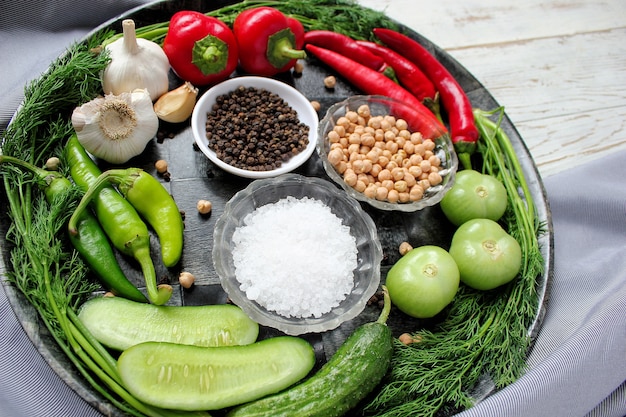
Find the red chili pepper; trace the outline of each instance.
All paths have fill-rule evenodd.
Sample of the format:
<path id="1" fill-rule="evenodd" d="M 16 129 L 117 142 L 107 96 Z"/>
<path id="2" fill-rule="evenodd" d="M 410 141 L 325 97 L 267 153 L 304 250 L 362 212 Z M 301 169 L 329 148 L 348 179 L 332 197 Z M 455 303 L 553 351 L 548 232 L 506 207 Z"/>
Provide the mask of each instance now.
<path id="1" fill-rule="evenodd" d="M 460 159 L 465 167 L 469 162 L 469 156 L 475 149 L 479 134 L 474 119 L 472 106 L 467 96 L 457 81 L 450 73 L 429 51 L 416 41 L 395 31 L 383 28 L 377 28 L 372 31 L 378 38 L 391 48 L 416 64 L 433 82 L 439 93 L 441 101 L 448 115 L 451 137 Z"/>
<path id="2" fill-rule="evenodd" d="M 409 91 L 417 97 L 422 102 L 428 99 L 435 100 L 436 90 L 434 85 L 426 75 L 412 62 L 396 52 L 384 46 L 374 42 L 358 40 L 357 43 L 371 52 L 384 59 L 387 64 L 393 68 L 396 75 L 401 84 Z"/>
<path id="3" fill-rule="evenodd" d="M 447 132 L 446 128 L 442 124 L 429 109 L 422 104 L 415 96 L 383 74 L 336 52 L 310 44 L 305 48 L 321 61 L 336 71 L 346 80 L 364 93 L 370 95 L 380 95 L 390 97 L 399 101 L 411 108 L 411 112 L 407 113 L 398 106 L 396 115 L 405 119 L 413 129 L 419 131 L 426 138 L 436 138 Z"/>
<path id="4" fill-rule="evenodd" d="M 304 38 L 304 43 L 313 45 L 334 51 L 344 56 L 349 57 L 363 65 L 380 72 L 384 71 L 387 64 L 384 59 L 361 45 L 355 40 L 348 36 L 340 33 L 327 30 L 312 30 L 305 33 Z"/>
<path id="5" fill-rule="evenodd" d="M 174 14 L 170 21 L 169 28 L 163 43 L 163 49 L 169 60 L 171 66 L 179 77 L 197 86 L 201 86 L 218 83 L 229 77 L 236 68 L 238 60 L 238 47 L 232 30 L 224 23 L 216 18 L 193 11 L 181 11 Z"/>
<path id="6" fill-rule="evenodd" d="M 293 67 L 298 59 L 306 58 L 306 53 L 302 49 L 304 42 L 304 29 L 298 20 L 288 17 L 275 8 L 264 6 L 245 10 L 238 14 L 233 24 L 233 29 L 239 48 L 239 63 L 242 70 L 250 74 L 265 76 L 271 76 L 288 70 Z"/>

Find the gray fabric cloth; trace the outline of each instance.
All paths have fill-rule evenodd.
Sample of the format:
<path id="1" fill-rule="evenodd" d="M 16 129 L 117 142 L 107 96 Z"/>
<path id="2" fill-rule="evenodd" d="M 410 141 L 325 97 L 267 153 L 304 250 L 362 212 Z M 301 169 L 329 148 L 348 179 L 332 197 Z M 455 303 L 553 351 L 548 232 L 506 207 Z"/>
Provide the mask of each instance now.
<path id="1" fill-rule="evenodd" d="M 622 184 L 626 174 L 626 151 L 586 166 L 578 167 L 545 179 L 554 222 L 555 274 L 545 320 L 528 362 L 529 370 L 519 381 L 491 396 L 475 407 L 461 414 L 462 417 L 486 416 L 511 417 L 547 416 L 552 417 L 622 417 L 626 415 L 626 261 L 626 187 Z M 95 2 L 75 0 L 18 2 L 11 0 L 0 0 L 0 53 L 2 69 L 0 80 L 0 128 L 4 127 L 21 101 L 24 85 L 42 73 L 50 62 L 70 44 L 104 21 L 146 1 L 138 0 L 102 0 Z M 4 291 L 0 291 L 0 417 L 85 417 L 101 415 L 77 396 L 47 364 L 26 336 L 7 301 Z M 601 176 L 588 174 L 601 172 Z"/>

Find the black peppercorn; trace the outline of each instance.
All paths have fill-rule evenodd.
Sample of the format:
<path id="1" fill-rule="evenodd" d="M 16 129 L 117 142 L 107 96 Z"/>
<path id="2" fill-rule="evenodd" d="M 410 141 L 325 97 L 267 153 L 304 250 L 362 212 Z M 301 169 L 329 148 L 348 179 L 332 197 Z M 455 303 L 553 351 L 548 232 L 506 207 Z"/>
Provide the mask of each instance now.
<path id="1" fill-rule="evenodd" d="M 230 165 L 246 170 L 263 171 L 275 169 L 295 155 L 304 150 L 308 144 L 309 127 L 299 121 L 297 114 L 281 97 L 267 90 L 240 86 L 234 90 L 218 97 L 215 104 L 207 115 L 206 125 L 208 145 L 222 161 Z"/>

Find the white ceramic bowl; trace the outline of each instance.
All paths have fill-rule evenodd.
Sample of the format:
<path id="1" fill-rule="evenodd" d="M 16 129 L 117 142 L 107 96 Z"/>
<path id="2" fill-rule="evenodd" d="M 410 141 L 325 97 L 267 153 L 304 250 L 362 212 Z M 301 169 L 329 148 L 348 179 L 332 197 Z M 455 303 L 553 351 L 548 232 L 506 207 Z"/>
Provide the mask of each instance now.
<path id="1" fill-rule="evenodd" d="M 212 87 L 201 96 L 195 106 L 191 120 L 191 125 L 196 144 L 203 153 L 216 165 L 227 172 L 243 177 L 256 179 L 272 177 L 289 172 L 297 168 L 307 161 L 315 150 L 319 120 L 317 113 L 313 108 L 309 100 L 296 89 L 285 83 L 268 77 L 248 76 L 242 76 L 229 79 Z M 240 86 L 267 90 L 280 96 L 292 108 L 296 111 L 300 121 L 309 127 L 309 143 L 304 150 L 291 158 L 276 169 L 265 171 L 254 171 L 235 167 L 219 159 L 214 151 L 209 147 L 206 135 L 206 118 L 218 96 L 234 91 Z"/>

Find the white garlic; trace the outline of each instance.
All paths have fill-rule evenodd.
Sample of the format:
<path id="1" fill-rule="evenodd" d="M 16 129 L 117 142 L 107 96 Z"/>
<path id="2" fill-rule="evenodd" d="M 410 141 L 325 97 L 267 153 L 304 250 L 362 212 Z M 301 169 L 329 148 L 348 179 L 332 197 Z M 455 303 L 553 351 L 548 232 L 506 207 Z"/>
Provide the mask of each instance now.
<path id="1" fill-rule="evenodd" d="M 157 133 L 159 121 L 153 109 L 152 101 L 147 89 L 139 89 L 132 92 L 126 92 L 118 95 L 110 94 L 95 99 L 82 105 L 74 110 L 71 120 L 79 141 L 88 152 L 95 156 L 113 164 L 121 164 L 142 153 L 148 143 Z"/>
<path id="2" fill-rule="evenodd" d="M 189 82 L 185 82 L 183 85 L 160 96 L 154 105 L 154 109 L 157 115 L 161 120 L 172 123 L 179 123 L 184 121 L 190 117 L 195 106 L 198 93 L 198 89 Z"/>
<path id="3" fill-rule="evenodd" d="M 102 77 L 102 86 L 105 94 L 120 94 L 124 92 L 131 92 L 136 89 L 147 89 L 153 102 L 164 93 L 168 91 L 169 85 L 168 75 L 170 66 L 167 56 L 159 45 L 146 39 L 136 37 L 135 24 L 132 19 L 126 19 L 122 21 L 123 36 L 105 47 L 111 60 L 103 72 Z"/>

